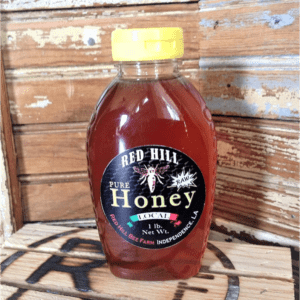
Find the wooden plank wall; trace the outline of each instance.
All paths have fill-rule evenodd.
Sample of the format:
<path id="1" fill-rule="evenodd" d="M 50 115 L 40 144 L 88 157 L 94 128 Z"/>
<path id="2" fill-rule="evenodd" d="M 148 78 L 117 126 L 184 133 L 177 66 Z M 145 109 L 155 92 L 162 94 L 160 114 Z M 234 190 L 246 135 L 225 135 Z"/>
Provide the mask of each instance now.
<path id="1" fill-rule="evenodd" d="M 181 69 L 201 93 L 213 114 L 218 136 L 218 175 L 214 217 L 238 223 L 296 240 L 299 236 L 299 67 L 299 3 L 295 0 L 276 1 L 243 0 L 166 1 L 132 1 L 50 1 L 50 6 L 43 0 L 32 1 L 14 0 L 2 2 L 2 42 L 6 80 L 18 162 L 18 177 L 21 184 L 22 201 L 24 222 L 58 220 L 93 217 L 86 170 L 85 149 L 85 138 L 88 121 L 101 92 L 116 74 L 111 57 L 110 34 L 116 28 L 179 26 L 184 30 L 185 52 Z"/>

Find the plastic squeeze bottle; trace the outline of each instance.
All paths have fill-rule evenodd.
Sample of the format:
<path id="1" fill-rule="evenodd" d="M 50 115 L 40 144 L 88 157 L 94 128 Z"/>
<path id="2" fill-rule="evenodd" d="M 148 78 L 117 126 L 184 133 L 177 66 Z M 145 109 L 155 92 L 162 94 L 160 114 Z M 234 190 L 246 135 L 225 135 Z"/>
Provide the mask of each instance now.
<path id="1" fill-rule="evenodd" d="M 216 176 L 216 165 L 217 155 L 215 130 L 211 115 L 198 91 L 179 73 L 177 59 L 183 56 L 184 51 L 183 32 L 181 28 L 150 28 L 148 29 L 117 29 L 112 34 L 112 56 L 115 61 L 119 61 L 118 74 L 101 96 L 90 122 L 87 139 L 87 150 L 89 177 L 96 221 L 104 251 L 111 271 L 114 275 L 122 278 L 142 280 L 165 280 L 190 278 L 198 273 L 206 246 L 211 222 Z"/>

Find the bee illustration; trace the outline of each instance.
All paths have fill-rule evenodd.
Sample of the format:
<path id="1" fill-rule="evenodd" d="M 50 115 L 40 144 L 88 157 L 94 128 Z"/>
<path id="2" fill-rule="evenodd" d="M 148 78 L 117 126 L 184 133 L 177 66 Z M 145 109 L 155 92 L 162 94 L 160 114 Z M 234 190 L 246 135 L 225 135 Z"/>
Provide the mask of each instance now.
<path id="1" fill-rule="evenodd" d="M 142 179 L 141 185 L 145 183 L 147 179 L 147 181 L 149 188 L 150 192 L 153 193 L 155 189 L 156 183 L 156 179 L 157 179 L 159 183 L 163 184 L 163 182 L 159 178 L 164 179 L 163 175 L 162 177 L 161 175 L 165 173 L 169 168 L 169 165 L 167 165 L 163 167 L 158 168 L 158 164 L 155 168 L 151 166 L 147 168 L 144 164 L 145 168 L 144 168 L 139 169 L 138 167 L 133 167 L 133 170 L 137 173 L 141 174 L 141 176 L 139 179 L 140 182 Z"/>

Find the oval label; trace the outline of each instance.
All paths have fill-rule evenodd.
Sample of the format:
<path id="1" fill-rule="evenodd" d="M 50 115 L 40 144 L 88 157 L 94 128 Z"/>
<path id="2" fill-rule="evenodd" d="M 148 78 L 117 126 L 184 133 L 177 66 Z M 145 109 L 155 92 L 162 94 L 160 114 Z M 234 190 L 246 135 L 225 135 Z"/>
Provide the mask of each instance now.
<path id="1" fill-rule="evenodd" d="M 199 168 L 194 161 L 182 152 L 172 148 L 163 146 L 149 145 L 132 148 L 118 155 L 108 164 L 103 175 L 101 185 L 101 201 L 104 212 L 109 222 L 118 234 L 128 242 L 139 247 L 151 249 L 159 249 L 169 247 L 181 241 L 193 230 L 200 218 L 205 204 L 205 185 L 203 176 Z"/>

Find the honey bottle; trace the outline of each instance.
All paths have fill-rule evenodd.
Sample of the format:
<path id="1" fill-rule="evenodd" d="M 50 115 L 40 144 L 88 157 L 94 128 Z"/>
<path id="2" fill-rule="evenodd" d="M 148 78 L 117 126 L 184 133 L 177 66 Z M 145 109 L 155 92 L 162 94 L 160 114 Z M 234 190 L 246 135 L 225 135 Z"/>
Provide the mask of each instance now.
<path id="1" fill-rule="evenodd" d="M 96 221 L 100 237 L 110 270 L 117 277 L 139 280 L 159 280 L 186 279 L 198 273 L 206 246 L 211 222 L 216 178 L 216 163 L 217 157 L 215 129 L 212 117 L 203 99 L 193 85 L 181 75 L 178 69 L 179 61 L 184 52 L 183 32 L 181 28 L 169 27 L 165 28 L 130 29 L 117 29 L 112 34 L 112 52 L 113 60 L 118 62 L 118 74 L 101 96 L 91 119 L 87 136 L 87 152 L 90 186 Z"/>

